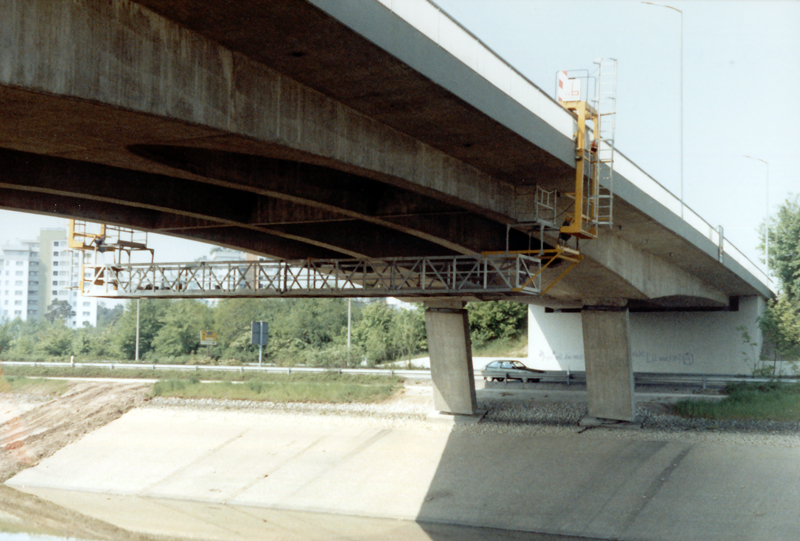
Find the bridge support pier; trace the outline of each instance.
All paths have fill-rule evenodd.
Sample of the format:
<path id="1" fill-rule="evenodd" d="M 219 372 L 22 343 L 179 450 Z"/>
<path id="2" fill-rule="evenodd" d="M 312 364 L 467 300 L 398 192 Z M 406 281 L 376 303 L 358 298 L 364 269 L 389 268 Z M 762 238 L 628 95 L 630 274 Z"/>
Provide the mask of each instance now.
<path id="1" fill-rule="evenodd" d="M 476 411 L 476 397 L 468 318 L 463 301 L 430 301 L 425 303 L 426 310 L 425 315 L 427 336 L 430 359 L 434 399 L 434 409 L 442 413 L 465 415 L 474 415 Z"/>
<path id="2" fill-rule="evenodd" d="M 590 417 L 632 422 L 634 418 L 634 384 L 629 332 L 629 310 L 623 307 L 587 306 L 581 311 L 582 319 L 585 365 Z"/>

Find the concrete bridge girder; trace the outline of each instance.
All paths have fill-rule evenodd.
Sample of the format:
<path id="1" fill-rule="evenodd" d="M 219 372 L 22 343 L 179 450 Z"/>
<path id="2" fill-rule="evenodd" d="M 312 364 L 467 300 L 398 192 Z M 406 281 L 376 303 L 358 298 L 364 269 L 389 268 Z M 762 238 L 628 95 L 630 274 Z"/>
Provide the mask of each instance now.
<path id="1" fill-rule="evenodd" d="M 610 270 L 637 291 L 639 295 L 629 295 L 625 298 L 654 301 L 679 296 L 687 300 L 692 299 L 686 306 L 693 304 L 699 307 L 711 307 L 722 308 L 728 306 L 730 298 L 726 294 L 683 270 L 676 264 L 637 248 L 630 243 L 613 234 L 605 234 L 581 246 L 582 253 L 598 264 Z M 585 304 L 604 304 L 597 301 L 604 297 L 602 289 L 598 289 L 598 293 L 595 298 L 589 297 L 585 298 Z M 675 254 L 678 259 L 682 254 Z"/>
<path id="2" fill-rule="evenodd" d="M 6 46 L 0 48 L 0 84 L 104 104 L 126 110 L 183 122 L 265 143 L 320 164 L 353 172 L 414 191 L 435 193 L 437 197 L 495 218 L 513 215 L 513 188 L 405 134 L 399 132 L 242 55 L 229 50 L 133 3 L 118 0 L 100 8 L 89 2 L 64 3 L 54 10 L 49 0 L 11 1 L 2 28 Z M 71 131 L 84 134 L 84 140 L 41 140 L 32 144 L 47 153 L 71 152 L 79 148 L 104 149 L 106 154 L 125 151 L 118 144 L 137 130 L 134 118 L 128 117 L 132 124 L 122 134 L 106 127 Z M 185 141 L 186 129 L 163 122 L 158 133 L 138 133 L 141 142 Z M 59 125 L 87 124 L 86 120 L 74 119 L 68 107 L 61 111 L 49 110 L 48 115 L 60 114 Z M 29 69 L 41 57 L 49 58 L 46 69 Z M 31 109 L 21 121 L 32 120 L 38 111 Z M 64 20 L 81 20 L 89 23 L 65 25 Z M 92 132 L 104 132 L 105 137 L 91 137 Z M 90 159 L 112 160 L 96 154 Z M 211 146 L 223 141 L 205 140 Z"/>
<path id="3" fill-rule="evenodd" d="M 319 179 L 306 184 L 309 174 L 303 164 L 287 164 L 276 175 L 280 179 L 274 183 L 269 169 L 261 168 L 261 175 L 242 186 L 233 182 L 231 178 L 241 179 L 241 175 L 229 174 L 223 186 L 50 157 L 0 150 L 8 169 L 1 186 L 42 194 L 67 195 L 161 213 L 162 219 L 145 228 L 173 233 L 202 227 L 221 226 L 247 228 L 326 249 L 356 257 L 465 254 L 472 255 L 483 251 L 503 249 L 506 241 L 506 228 L 485 218 L 446 205 L 437 212 L 433 201 L 389 186 L 375 187 L 374 182 L 333 171 L 346 185 L 355 183 L 364 189 L 347 192 L 344 187 L 314 191 Z M 530 237 L 514 231 L 509 238 L 513 249 L 531 247 Z M 280 250 L 265 251 L 278 257 L 285 257 Z M 389 210 L 408 214 L 386 215 Z M 324 174 L 330 170 L 314 168 Z M 381 202 L 393 197 L 396 202 Z"/>

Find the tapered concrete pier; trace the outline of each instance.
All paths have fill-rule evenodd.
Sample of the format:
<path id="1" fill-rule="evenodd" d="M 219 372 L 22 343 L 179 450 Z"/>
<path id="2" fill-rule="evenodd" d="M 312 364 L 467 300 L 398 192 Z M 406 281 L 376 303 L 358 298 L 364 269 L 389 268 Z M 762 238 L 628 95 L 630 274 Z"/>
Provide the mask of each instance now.
<path id="1" fill-rule="evenodd" d="M 476 411 L 476 398 L 469 329 L 468 315 L 462 301 L 425 302 L 426 311 L 425 316 L 432 377 L 435 410 L 442 413 L 466 415 L 474 415 Z"/>

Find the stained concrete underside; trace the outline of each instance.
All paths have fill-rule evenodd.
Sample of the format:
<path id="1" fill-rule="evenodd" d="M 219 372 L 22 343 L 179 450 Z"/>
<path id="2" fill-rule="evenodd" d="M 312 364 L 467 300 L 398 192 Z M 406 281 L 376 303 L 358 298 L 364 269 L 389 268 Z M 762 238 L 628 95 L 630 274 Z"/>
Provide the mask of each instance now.
<path id="1" fill-rule="evenodd" d="M 5 168 L 0 184 L 0 207 L 119 224 L 283 258 L 471 254 L 506 248 L 506 226 L 523 220 L 530 212 L 526 195 L 534 184 L 568 191 L 573 178 L 572 142 L 490 85 L 376 2 L 353 3 L 353 17 L 367 17 L 425 65 L 412 67 L 323 11 L 325 2 L 285 0 L 220 3 L 216 0 L 118 1 L 100 4 L 88 0 L 56 4 L 46 0 L 11 0 L 0 23 L 0 102 L 5 118 L 0 127 L 0 154 Z M 720 264 L 711 242 L 686 240 L 670 224 L 659 205 L 628 185 L 629 198 L 617 197 L 614 228 L 581 248 L 588 257 L 543 299 L 519 298 L 556 307 L 575 307 L 608 299 L 629 299 L 645 307 L 726 308 L 731 297 L 764 293 L 736 264 Z M 537 248 L 539 241 L 513 229 L 508 241 L 511 249 Z M 477 95 L 474 101 L 434 79 L 439 72 L 450 79 L 462 77 L 464 92 Z M 547 283 L 563 270 L 556 267 L 544 274 Z M 514 117 L 522 128 L 504 120 Z"/>

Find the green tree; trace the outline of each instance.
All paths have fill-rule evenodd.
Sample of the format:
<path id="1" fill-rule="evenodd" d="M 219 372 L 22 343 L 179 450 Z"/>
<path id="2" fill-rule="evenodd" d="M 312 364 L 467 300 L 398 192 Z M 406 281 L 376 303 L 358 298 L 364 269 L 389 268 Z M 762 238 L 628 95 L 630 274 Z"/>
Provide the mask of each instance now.
<path id="1" fill-rule="evenodd" d="M 139 347 L 140 359 L 154 348 L 152 343 L 163 324 L 163 316 L 171 301 L 163 299 L 141 299 L 140 303 L 139 326 Z M 129 301 L 126 305 L 123 315 L 114 327 L 115 339 L 119 353 L 123 358 L 131 360 L 135 358 L 137 307 L 137 301 Z"/>
<path id="2" fill-rule="evenodd" d="M 396 352 L 390 336 L 390 332 L 396 315 L 394 309 L 383 300 L 369 304 L 362 310 L 360 321 L 353 331 L 353 340 L 363 349 L 370 364 L 379 363 L 396 358 Z"/>
<path id="3" fill-rule="evenodd" d="M 106 307 L 104 303 L 100 302 L 97 307 L 97 327 L 102 327 L 113 326 L 123 315 L 125 308 L 123 304 L 118 304 L 111 308 Z"/>
<path id="4" fill-rule="evenodd" d="M 57 320 L 60 320 L 66 322 L 72 317 L 76 315 L 68 301 L 62 300 L 53 301 L 48 308 L 44 316 L 46 320 L 52 323 Z"/>
<path id="5" fill-rule="evenodd" d="M 170 303 L 166 308 L 161 318 L 162 325 L 156 334 L 152 342 L 152 346 L 156 354 L 160 356 L 177 356 L 189 354 L 195 352 L 200 345 L 200 331 L 209 330 L 212 324 L 213 316 L 208 305 L 201 301 L 190 299 L 182 299 Z"/>
<path id="6" fill-rule="evenodd" d="M 12 343 L 13 339 L 12 328 L 11 321 L 2 321 L 0 324 L 0 356 L 4 351 L 8 352 Z"/>
<path id="7" fill-rule="evenodd" d="M 73 336 L 74 332 L 67 328 L 63 321 L 57 320 L 39 340 L 39 347 L 42 352 L 50 356 L 56 356 L 61 357 L 73 354 Z"/>
<path id="8" fill-rule="evenodd" d="M 490 341 L 499 340 L 508 340 L 519 337 L 526 329 L 527 317 L 527 305 L 508 301 L 491 301 L 489 302 L 471 302 L 467 304 L 469 320 L 471 340 L 474 346 L 481 347 Z"/>
<path id="9" fill-rule="evenodd" d="M 773 362 L 777 363 L 778 358 L 789 360 L 800 360 L 800 204 L 796 198 L 786 200 L 779 209 L 776 216 L 772 217 L 766 227 L 762 224 L 760 232 L 762 242 L 760 248 L 763 253 L 766 249 L 766 231 L 769 231 L 769 253 L 766 254 L 770 269 L 778 280 L 779 292 L 777 298 L 771 301 L 759 322 L 766 342 L 770 344 L 773 350 Z"/>
<path id="10" fill-rule="evenodd" d="M 778 279 L 781 290 L 792 302 L 800 300 L 800 204 L 796 196 L 794 200 L 788 199 L 781 205 L 776 216 L 771 218 L 769 224 L 769 242 L 770 246 L 768 257 L 770 269 Z M 765 251 L 765 244 L 764 228 L 762 224 L 760 250 Z"/>
<path id="11" fill-rule="evenodd" d="M 401 309 L 397 310 L 394 316 L 389 338 L 393 349 L 397 354 L 397 356 L 410 358 L 410 356 L 427 350 L 427 338 L 424 315 L 424 310 L 420 305 L 416 305 L 410 309 Z"/>
<path id="12" fill-rule="evenodd" d="M 213 330 L 217 332 L 218 349 L 225 351 L 229 348 L 233 347 L 232 351 L 225 354 L 241 355 L 244 350 L 242 348 L 249 344 L 250 336 L 251 322 L 262 320 L 265 314 L 266 299 L 225 299 L 219 302 L 214 309 L 214 319 Z"/>

